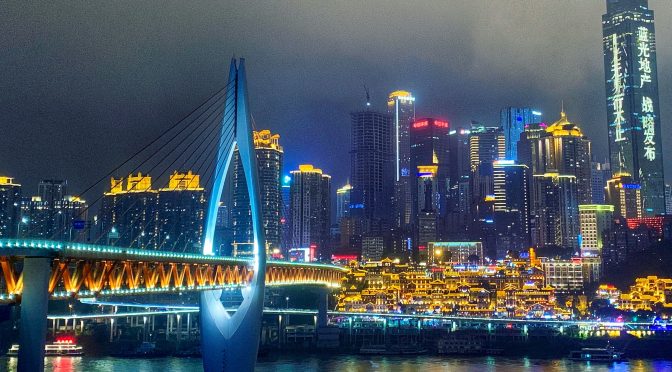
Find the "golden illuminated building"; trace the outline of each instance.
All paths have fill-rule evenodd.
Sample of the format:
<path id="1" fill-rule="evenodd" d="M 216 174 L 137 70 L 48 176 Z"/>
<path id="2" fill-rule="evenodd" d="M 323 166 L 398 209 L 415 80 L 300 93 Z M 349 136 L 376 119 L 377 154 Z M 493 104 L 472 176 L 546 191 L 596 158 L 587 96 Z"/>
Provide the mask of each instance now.
<path id="1" fill-rule="evenodd" d="M 112 178 L 110 182 L 110 191 L 104 194 L 101 221 L 102 232 L 101 241 L 111 244 L 137 248 L 198 253 L 201 249 L 201 238 L 203 227 L 205 200 L 204 190 L 200 184 L 200 176 L 190 171 L 183 173 L 175 171 L 169 178 L 167 187 L 156 190 L 152 188 L 152 177 L 141 173 L 132 174 L 125 178 Z"/>
<path id="2" fill-rule="evenodd" d="M 668 278 L 660 278 L 656 276 L 649 276 L 645 278 L 637 278 L 634 285 L 630 286 L 629 292 L 621 294 L 618 302 L 620 309 L 636 311 L 641 310 L 650 311 L 663 308 L 672 310 L 672 279 Z"/>
<path id="3" fill-rule="evenodd" d="M 179 173 L 176 171 L 170 176 L 169 183 L 167 188 L 160 189 L 159 191 L 173 191 L 177 190 L 188 191 L 200 191 L 204 190 L 200 184 L 200 176 L 192 173 L 192 171 L 188 171 L 187 173 Z"/>
<path id="4" fill-rule="evenodd" d="M 400 265 L 389 259 L 384 259 L 380 261 L 363 264 L 353 263 L 349 264 L 349 271 L 342 279 L 342 290 L 338 297 L 337 309 L 341 311 L 366 312 L 394 312 L 435 313 L 470 316 L 482 316 L 539 317 L 550 314 L 566 316 L 570 313 L 556 304 L 555 289 L 544 285 L 543 273 L 521 261 L 500 266 L 480 266 L 467 269 L 461 266 L 410 266 L 406 264 Z"/>

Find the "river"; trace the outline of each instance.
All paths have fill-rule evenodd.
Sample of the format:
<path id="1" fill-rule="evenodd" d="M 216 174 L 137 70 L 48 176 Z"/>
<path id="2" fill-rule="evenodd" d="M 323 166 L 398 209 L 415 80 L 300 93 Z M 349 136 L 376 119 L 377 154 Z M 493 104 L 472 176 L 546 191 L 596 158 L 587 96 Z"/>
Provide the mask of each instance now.
<path id="1" fill-rule="evenodd" d="M 426 356 L 408 357 L 341 355 L 291 355 L 260 359 L 257 365 L 257 371 L 305 372 L 312 371 L 342 371 L 346 372 L 375 371 L 476 371 L 480 372 L 491 371 L 645 371 L 672 371 L 672 360 L 636 360 L 615 364 L 592 364 L 559 359 L 543 360 L 523 358 L 488 357 L 475 357 L 465 358 Z M 144 372 L 159 371 L 163 372 L 176 371 L 198 371 L 202 368 L 200 359 L 191 358 L 124 359 L 103 357 L 79 357 L 75 358 L 49 357 L 44 370 L 64 372 L 75 371 L 116 372 L 121 371 Z M 0 371 L 16 371 L 16 359 L 0 358 Z"/>

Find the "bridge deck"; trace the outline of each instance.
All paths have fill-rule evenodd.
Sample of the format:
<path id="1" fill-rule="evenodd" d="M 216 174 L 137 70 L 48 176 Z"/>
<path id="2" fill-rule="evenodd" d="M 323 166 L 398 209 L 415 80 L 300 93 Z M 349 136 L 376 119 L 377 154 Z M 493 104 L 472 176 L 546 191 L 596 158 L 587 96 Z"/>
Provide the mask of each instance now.
<path id="1" fill-rule="evenodd" d="M 197 291 L 227 288 L 247 285 L 252 277 L 253 259 L 248 259 L 184 253 L 146 250 L 89 244 L 30 239 L 0 239 L 0 268 L 2 272 L 0 290 L 0 302 L 15 302 L 23 291 L 23 279 L 20 262 L 27 257 L 48 257 L 52 259 L 49 290 L 53 298 L 82 297 L 170 292 Z M 312 284 L 338 287 L 346 269 L 337 266 L 315 263 L 301 263 L 282 261 L 267 261 L 266 283 L 272 286 L 302 284 Z"/>

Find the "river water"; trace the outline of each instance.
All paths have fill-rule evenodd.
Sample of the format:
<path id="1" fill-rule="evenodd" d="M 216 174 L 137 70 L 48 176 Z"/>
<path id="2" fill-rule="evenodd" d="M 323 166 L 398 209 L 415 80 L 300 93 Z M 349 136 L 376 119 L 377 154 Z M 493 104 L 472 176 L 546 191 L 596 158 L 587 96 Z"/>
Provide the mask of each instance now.
<path id="1" fill-rule="evenodd" d="M 463 358 L 427 356 L 409 357 L 341 355 L 324 356 L 306 355 L 291 355 L 272 358 L 260 359 L 257 365 L 257 371 L 285 371 L 289 372 L 328 371 L 360 372 L 367 371 L 452 371 L 587 371 L 672 371 L 672 360 L 636 360 L 615 364 L 592 364 L 561 359 L 549 360 L 540 360 L 524 358 L 484 357 Z M 46 371 L 55 371 L 64 372 L 75 371 L 116 372 L 120 371 L 143 372 L 159 371 L 163 372 L 174 371 L 202 371 L 201 359 L 187 358 L 125 359 L 101 357 L 81 357 L 75 358 L 51 357 L 47 358 Z M 16 371 L 16 359 L 0 358 L 0 371 Z"/>

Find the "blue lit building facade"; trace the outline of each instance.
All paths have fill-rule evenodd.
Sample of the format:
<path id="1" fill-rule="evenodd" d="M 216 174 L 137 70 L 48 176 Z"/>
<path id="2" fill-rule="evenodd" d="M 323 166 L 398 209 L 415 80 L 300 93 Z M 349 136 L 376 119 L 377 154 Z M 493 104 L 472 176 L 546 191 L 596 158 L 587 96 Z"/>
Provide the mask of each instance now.
<path id="1" fill-rule="evenodd" d="M 505 155 L 506 159 L 513 160 L 517 160 L 517 148 L 521 135 L 525 131 L 525 126 L 533 123 L 537 123 L 540 119 L 540 113 L 528 107 L 507 107 L 500 110 L 500 125 L 504 133 L 506 146 L 505 151 Z"/>

